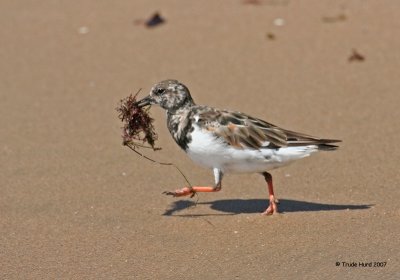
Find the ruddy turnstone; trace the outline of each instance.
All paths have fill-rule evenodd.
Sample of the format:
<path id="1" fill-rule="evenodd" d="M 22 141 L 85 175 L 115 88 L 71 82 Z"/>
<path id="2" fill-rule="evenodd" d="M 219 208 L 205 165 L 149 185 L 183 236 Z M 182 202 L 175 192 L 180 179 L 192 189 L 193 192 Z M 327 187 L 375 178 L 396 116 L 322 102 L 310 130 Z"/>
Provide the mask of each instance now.
<path id="1" fill-rule="evenodd" d="M 221 190 L 221 184 L 224 173 L 237 172 L 259 173 L 263 175 L 267 183 L 269 194 L 269 207 L 262 213 L 269 216 L 277 211 L 277 203 L 273 190 L 272 175 L 266 171 L 283 166 L 321 150 L 328 151 L 335 150 L 338 146 L 331 144 L 341 141 L 332 139 L 323 139 L 287 130 L 240 112 L 222 110 L 206 106 L 196 105 L 191 96 L 187 87 L 176 80 L 165 80 L 156 84 L 151 90 L 148 96 L 137 102 L 139 107 L 156 104 L 160 106 L 167 111 L 167 126 L 176 143 L 181 147 L 194 162 L 213 170 L 215 179 L 215 186 L 195 186 L 187 187 L 166 193 L 175 197 L 191 195 L 197 192 L 216 192 Z"/>

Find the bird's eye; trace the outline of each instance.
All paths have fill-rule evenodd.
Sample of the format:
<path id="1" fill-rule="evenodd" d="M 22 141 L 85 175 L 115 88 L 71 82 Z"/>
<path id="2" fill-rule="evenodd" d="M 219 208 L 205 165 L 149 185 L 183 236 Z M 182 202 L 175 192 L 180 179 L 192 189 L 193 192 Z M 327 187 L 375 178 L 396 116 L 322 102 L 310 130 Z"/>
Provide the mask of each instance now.
<path id="1" fill-rule="evenodd" d="M 158 88 L 156 91 L 157 94 L 161 94 L 165 92 L 165 89 L 163 88 Z"/>

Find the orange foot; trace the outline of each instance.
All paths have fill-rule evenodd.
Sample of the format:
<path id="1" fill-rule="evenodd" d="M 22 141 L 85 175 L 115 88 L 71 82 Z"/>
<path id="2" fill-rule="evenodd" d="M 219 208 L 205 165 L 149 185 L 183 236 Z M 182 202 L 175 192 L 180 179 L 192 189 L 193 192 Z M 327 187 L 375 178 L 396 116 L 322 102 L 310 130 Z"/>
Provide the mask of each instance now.
<path id="1" fill-rule="evenodd" d="M 170 195 L 174 196 L 172 197 L 177 197 L 190 195 L 192 198 L 195 194 L 195 191 L 190 187 L 185 187 L 181 189 L 178 189 L 172 192 L 170 191 L 164 191 L 163 194 Z"/>
<path id="2" fill-rule="evenodd" d="M 168 191 L 163 192 L 163 194 L 170 195 L 177 197 L 190 195 L 192 197 L 198 192 L 216 192 L 220 190 L 222 188 L 219 186 L 215 187 L 207 186 L 194 186 L 192 187 L 185 187 L 181 189 L 178 189 L 172 192 Z"/>
<path id="3" fill-rule="evenodd" d="M 275 213 L 279 213 L 278 212 L 277 202 L 278 204 L 279 202 L 273 198 L 274 199 L 270 200 L 269 207 L 262 213 L 260 214 L 265 215 L 271 215 Z"/>

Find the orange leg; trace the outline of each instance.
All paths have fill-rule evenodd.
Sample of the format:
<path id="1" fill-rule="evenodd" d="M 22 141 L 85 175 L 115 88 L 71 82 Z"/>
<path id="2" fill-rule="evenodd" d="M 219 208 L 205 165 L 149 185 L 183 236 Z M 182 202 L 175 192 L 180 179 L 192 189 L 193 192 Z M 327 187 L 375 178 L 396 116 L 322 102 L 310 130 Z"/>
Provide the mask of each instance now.
<path id="1" fill-rule="evenodd" d="M 265 172 L 261 174 L 265 175 L 264 176 L 268 186 L 269 196 L 269 205 L 267 209 L 261 214 L 263 215 L 271 215 L 278 212 L 277 201 L 277 199 L 275 199 L 273 188 L 272 177 L 268 172 Z"/>
<path id="2" fill-rule="evenodd" d="M 217 192 L 221 190 L 223 173 L 222 172 L 222 171 L 217 168 L 214 168 L 215 186 L 199 186 L 185 187 L 181 189 L 176 190 L 172 192 L 169 191 L 163 192 L 163 194 L 170 195 L 177 197 L 190 195 L 192 197 L 198 192 Z"/>

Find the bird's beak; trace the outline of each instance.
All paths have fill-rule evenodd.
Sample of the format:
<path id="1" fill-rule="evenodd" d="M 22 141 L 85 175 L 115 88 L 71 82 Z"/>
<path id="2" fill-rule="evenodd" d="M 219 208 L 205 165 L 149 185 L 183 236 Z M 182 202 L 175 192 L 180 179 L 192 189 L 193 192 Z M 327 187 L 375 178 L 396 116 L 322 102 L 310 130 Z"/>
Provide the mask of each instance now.
<path id="1" fill-rule="evenodd" d="M 153 104 L 152 99 L 150 96 L 148 96 L 142 99 L 137 102 L 136 103 L 135 105 L 141 108 L 142 107 L 146 106 L 151 105 Z"/>

